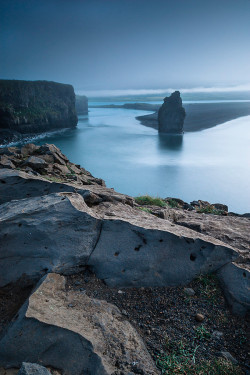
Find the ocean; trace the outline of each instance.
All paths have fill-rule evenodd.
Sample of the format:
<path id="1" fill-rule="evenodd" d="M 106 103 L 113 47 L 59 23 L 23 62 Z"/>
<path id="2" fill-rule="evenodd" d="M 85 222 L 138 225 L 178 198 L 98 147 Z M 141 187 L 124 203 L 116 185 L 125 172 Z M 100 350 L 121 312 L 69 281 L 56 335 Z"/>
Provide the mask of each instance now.
<path id="1" fill-rule="evenodd" d="M 162 136 L 158 134 L 157 130 L 143 126 L 134 117 L 150 113 L 146 111 L 117 108 L 90 108 L 87 116 L 79 116 L 78 128 L 50 134 L 41 138 L 37 137 L 33 142 L 37 144 L 48 143 L 55 143 L 72 162 L 80 165 L 90 171 L 93 175 L 104 179 L 108 187 L 112 187 L 119 192 L 135 196 L 147 194 L 162 197 L 176 197 L 188 202 L 199 199 L 206 200 L 212 203 L 223 203 L 229 205 L 229 210 L 239 213 L 250 212 L 250 198 L 249 194 L 250 176 L 249 170 L 250 152 L 250 116 L 241 117 L 209 129 L 177 135 Z M 93 101 L 89 105 L 96 105 L 97 103 Z M 106 103 L 98 101 L 98 105 Z"/>

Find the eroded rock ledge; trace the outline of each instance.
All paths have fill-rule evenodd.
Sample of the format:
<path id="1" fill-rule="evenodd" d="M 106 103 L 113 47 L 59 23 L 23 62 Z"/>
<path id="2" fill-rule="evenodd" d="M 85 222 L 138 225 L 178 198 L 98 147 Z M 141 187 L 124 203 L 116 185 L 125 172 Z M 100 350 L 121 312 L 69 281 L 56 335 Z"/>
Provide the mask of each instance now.
<path id="1" fill-rule="evenodd" d="M 56 146 L 46 144 L 41 147 L 29 144 L 21 148 L 13 147 L 0 149 L 0 287 L 5 289 L 17 284 L 24 287 L 38 285 L 0 340 L 0 366 L 21 366 L 22 359 L 63 369 L 65 374 L 80 374 L 88 368 L 89 374 L 115 374 L 114 361 L 105 350 L 101 353 L 104 347 L 101 340 L 107 341 L 103 329 L 108 333 L 110 320 L 118 327 L 114 341 L 125 342 L 116 353 L 117 357 L 124 356 L 123 366 L 126 374 L 134 374 L 131 363 L 145 360 L 147 367 L 140 365 L 143 374 L 158 373 L 150 364 L 151 360 L 139 337 L 126 322 L 122 321 L 116 308 L 103 303 L 88 300 L 87 296 L 73 295 L 73 302 L 69 301 L 65 290 L 63 277 L 55 274 L 74 274 L 87 267 L 109 286 L 128 287 L 153 287 L 185 285 L 201 274 L 217 273 L 226 298 L 234 313 L 244 316 L 249 310 L 249 263 L 248 234 L 249 219 L 245 217 L 207 215 L 181 208 L 164 207 L 159 215 L 156 207 L 150 207 L 153 214 L 140 210 L 134 199 L 106 187 L 104 181 L 96 178 L 83 168 L 70 162 Z M 77 345 L 75 354 L 79 359 L 81 349 L 86 354 L 76 365 L 73 353 L 70 358 L 64 342 L 69 340 Z M 127 346 L 129 339 L 140 349 L 135 356 Z M 90 320 L 101 312 L 106 320 Z M 89 306 L 91 319 L 87 322 L 85 306 Z M 66 360 L 58 367 L 60 350 Z M 72 303 L 78 306 L 72 313 L 68 309 Z M 48 350 L 52 341 L 54 350 Z M 41 338 L 41 346 L 35 343 Z M 125 335 L 124 331 L 129 332 L 129 338 Z M 38 281 L 44 276 L 43 283 Z"/>

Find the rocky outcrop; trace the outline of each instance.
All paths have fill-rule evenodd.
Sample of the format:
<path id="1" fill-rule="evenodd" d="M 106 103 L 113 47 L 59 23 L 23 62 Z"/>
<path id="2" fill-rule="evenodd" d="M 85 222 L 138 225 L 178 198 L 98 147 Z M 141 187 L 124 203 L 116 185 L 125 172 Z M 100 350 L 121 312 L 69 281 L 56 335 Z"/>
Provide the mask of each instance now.
<path id="1" fill-rule="evenodd" d="M 63 276 L 52 274 L 48 274 L 21 309 L 0 342 L 0 366 L 7 367 L 19 367 L 24 359 L 30 362 L 35 362 L 45 366 L 49 366 L 63 371 L 64 375 L 79 375 L 83 374 L 96 375 L 115 374 L 119 368 L 119 373 L 152 375 L 158 373 L 142 340 L 130 323 L 122 316 L 118 308 L 104 301 L 93 299 L 82 293 L 65 290 L 65 280 Z M 69 351 L 69 345 L 74 349 Z"/>
<path id="2" fill-rule="evenodd" d="M 165 198 L 166 208 L 147 207 L 154 215 L 140 210 L 132 197 L 121 194 L 107 188 L 102 180 L 94 178 L 88 171 L 72 163 L 53 145 L 36 146 L 29 144 L 21 148 L 13 147 L 2 149 L 0 165 L 0 233 L 1 239 L 0 272 L 0 285 L 3 287 L 19 281 L 20 285 L 34 283 L 47 272 L 72 273 L 86 266 L 91 267 L 98 276 L 111 286 L 167 286 L 184 285 L 202 273 L 218 272 L 234 262 L 240 267 L 247 269 L 249 261 L 248 256 L 248 227 L 249 219 L 235 216 L 228 216 L 227 206 L 200 201 L 194 202 L 189 205 L 175 198 Z M 247 312 L 247 298 L 240 298 L 238 303 L 242 304 L 242 311 Z M 229 304 L 233 305 L 236 298 L 228 298 Z M 222 282 L 226 296 L 227 281 Z M 209 210 L 210 214 L 199 213 L 199 210 Z M 241 274 L 245 286 L 248 282 Z M 174 209 L 168 206 L 174 203 Z M 216 212 L 223 215 L 211 215 Z M 234 295 L 239 291 L 236 287 Z M 223 280 L 229 279 L 223 275 Z"/>
<path id="3" fill-rule="evenodd" d="M 183 133 L 183 128 L 185 116 L 185 110 L 182 105 L 182 102 L 179 91 L 176 91 L 169 96 L 170 97 L 165 97 L 163 105 L 159 108 L 158 115 L 158 122 L 159 124 L 158 129 L 159 133 L 167 133 L 165 134 L 171 133 L 175 134 L 176 133 Z"/>
<path id="4" fill-rule="evenodd" d="M 83 115 L 88 113 L 88 98 L 86 96 L 80 95 L 76 95 L 76 111 L 78 115 Z"/>
<path id="5" fill-rule="evenodd" d="M 74 128 L 77 124 L 77 118 L 75 108 L 75 96 L 73 86 L 54 82 L 40 81 L 0 80 L 0 144 L 6 143 L 20 139 L 25 135 L 45 132 L 65 128 Z"/>

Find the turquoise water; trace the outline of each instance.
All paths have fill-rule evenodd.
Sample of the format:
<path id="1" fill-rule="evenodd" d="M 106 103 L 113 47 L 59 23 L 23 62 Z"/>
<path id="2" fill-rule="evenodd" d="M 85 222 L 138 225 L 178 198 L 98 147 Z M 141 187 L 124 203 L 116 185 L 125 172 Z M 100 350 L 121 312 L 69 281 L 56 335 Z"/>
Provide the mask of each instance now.
<path id="1" fill-rule="evenodd" d="M 133 196 L 145 194 L 164 197 L 177 197 L 189 202 L 198 199 L 207 200 L 212 203 L 218 202 L 227 204 L 230 210 L 241 213 L 250 212 L 249 186 L 250 180 L 249 166 L 250 156 L 250 116 L 240 118 L 209 129 L 198 132 L 184 134 L 184 136 L 159 136 L 156 130 L 142 126 L 134 117 L 149 113 L 144 111 L 122 109 L 90 108 L 89 116 L 80 116 L 77 129 L 54 134 L 39 140 L 35 143 L 40 144 L 45 142 L 56 144 L 69 158 L 72 162 L 80 164 L 95 176 L 103 178 L 108 187 L 112 187 L 116 190 Z"/>

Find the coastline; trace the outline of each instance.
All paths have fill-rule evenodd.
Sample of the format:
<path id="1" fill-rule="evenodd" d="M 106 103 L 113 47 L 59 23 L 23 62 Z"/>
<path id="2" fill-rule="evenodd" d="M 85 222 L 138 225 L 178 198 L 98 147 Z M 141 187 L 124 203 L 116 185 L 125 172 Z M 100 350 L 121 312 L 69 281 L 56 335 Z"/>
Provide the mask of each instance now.
<path id="1" fill-rule="evenodd" d="M 227 102 L 221 103 L 182 103 L 186 111 L 186 116 L 184 124 L 184 132 L 191 132 L 198 131 L 210 128 L 231 120 L 237 119 L 237 118 L 250 115 L 250 102 Z M 127 104 L 120 105 L 112 104 L 108 105 L 92 106 L 92 108 L 113 108 L 132 109 L 148 111 L 154 111 L 154 113 L 135 117 L 142 125 L 156 129 L 158 129 L 158 123 L 157 116 L 160 105 L 159 104 L 141 103 L 125 103 Z"/>
<path id="2" fill-rule="evenodd" d="M 250 115 L 250 102 L 243 102 L 241 103 L 219 103 L 183 104 L 186 111 L 186 117 L 184 123 L 184 132 L 191 132 L 198 131 L 210 128 L 235 119 L 241 117 Z M 153 112 L 155 113 L 143 116 L 137 116 L 136 119 L 139 120 L 142 125 L 158 129 L 157 112 Z"/>

